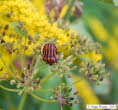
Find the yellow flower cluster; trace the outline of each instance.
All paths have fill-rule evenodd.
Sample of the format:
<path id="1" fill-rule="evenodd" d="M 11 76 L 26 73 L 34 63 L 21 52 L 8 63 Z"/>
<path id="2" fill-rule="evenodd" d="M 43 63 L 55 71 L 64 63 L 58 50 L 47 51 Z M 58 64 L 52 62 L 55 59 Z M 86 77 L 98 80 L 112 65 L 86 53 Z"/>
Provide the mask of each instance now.
<path id="1" fill-rule="evenodd" d="M 93 64 L 95 64 L 100 60 L 102 59 L 102 55 L 100 54 L 98 54 L 94 52 L 90 52 L 86 54 L 81 55 L 84 57 L 86 57 L 86 58 L 89 62 L 93 62 Z"/>
<path id="2" fill-rule="evenodd" d="M 36 8 L 40 11 L 41 9 L 42 12 L 41 13 L 46 15 L 46 10 L 45 3 L 49 1 L 47 0 L 48 1 L 44 0 L 32 0 L 32 2 Z M 65 4 L 61 11 L 59 15 L 59 18 L 62 18 L 65 14 L 67 10 L 68 6 L 69 5 Z M 53 8 L 50 13 L 50 18 L 54 18 L 55 14 L 55 10 Z M 50 0 L 50 1 L 51 1 L 52 0 Z"/>
<path id="3" fill-rule="evenodd" d="M 57 28 L 57 24 L 56 23 L 52 24 L 49 23 L 48 20 L 45 15 L 40 14 L 33 6 L 31 2 L 30 1 L 18 0 L 10 0 L 6 1 L 1 1 L 0 4 L 0 21 L 2 21 L 2 23 L 1 25 L 9 24 L 10 26 L 10 28 L 8 28 L 6 35 L 7 36 L 3 38 L 7 41 L 12 39 L 9 39 L 11 38 L 8 38 L 9 34 L 11 34 L 10 31 L 14 29 L 12 28 L 10 23 L 14 22 L 15 21 L 23 21 L 23 22 L 25 25 L 25 27 L 28 32 L 28 34 L 33 35 L 31 36 L 36 36 L 37 33 L 40 33 L 40 38 L 38 43 L 44 39 L 46 37 L 52 38 L 52 37 L 57 39 L 57 43 L 60 45 L 62 45 L 62 43 L 69 43 L 69 37 L 66 36 L 64 31 L 61 29 Z M 13 39 L 12 40 L 13 41 L 15 38 Z"/>

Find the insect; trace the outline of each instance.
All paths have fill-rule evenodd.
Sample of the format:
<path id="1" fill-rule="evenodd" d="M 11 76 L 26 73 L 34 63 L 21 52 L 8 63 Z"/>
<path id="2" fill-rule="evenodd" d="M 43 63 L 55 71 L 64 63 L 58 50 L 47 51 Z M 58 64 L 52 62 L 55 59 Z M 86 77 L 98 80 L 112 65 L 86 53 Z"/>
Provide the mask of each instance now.
<path id="1" fill-rule="evenodd" d="M 52 63 L 57 63 L 58 59 L 59 60 L 57 48 L 55 45 L 56 44 L 50 43 L 48 43 L 44 45 L 43 50 L 43 55 L 42 56 L 44 61 L 48 63 L 50 65 L 54 64 Z"/>

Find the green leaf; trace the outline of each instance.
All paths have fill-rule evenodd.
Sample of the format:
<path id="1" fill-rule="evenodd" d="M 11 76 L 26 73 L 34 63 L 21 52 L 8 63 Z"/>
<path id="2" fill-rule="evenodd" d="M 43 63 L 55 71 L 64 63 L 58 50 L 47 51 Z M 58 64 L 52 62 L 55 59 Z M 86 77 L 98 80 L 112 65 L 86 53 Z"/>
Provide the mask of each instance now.
<path id="1" fill-rule="evenodd" d="M 118 7 L 118 0 L 99 0 L 99 1 L 112 4 Z"/>
<path id="2" fill-rule="evenodd" d="M 98 1 L 106 3 L 110 3 L 113 4 L 113 0 L 98 0 Z"/>

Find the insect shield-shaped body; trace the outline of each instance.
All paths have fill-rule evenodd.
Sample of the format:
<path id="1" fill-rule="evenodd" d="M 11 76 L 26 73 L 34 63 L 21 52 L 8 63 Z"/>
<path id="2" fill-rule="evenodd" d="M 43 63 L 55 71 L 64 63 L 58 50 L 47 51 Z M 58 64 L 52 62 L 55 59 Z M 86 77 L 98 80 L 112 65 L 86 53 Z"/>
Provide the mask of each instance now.
<path id="1" fill-rule="evenodd" d="M 52 63 L 57 63 L 58 59 L 59 60 L 57 48 L 53 43 L 48 43 L 44 45 L 43 50 L 43 60 L 49 64 L 50 65 L 54 64 Z"/>

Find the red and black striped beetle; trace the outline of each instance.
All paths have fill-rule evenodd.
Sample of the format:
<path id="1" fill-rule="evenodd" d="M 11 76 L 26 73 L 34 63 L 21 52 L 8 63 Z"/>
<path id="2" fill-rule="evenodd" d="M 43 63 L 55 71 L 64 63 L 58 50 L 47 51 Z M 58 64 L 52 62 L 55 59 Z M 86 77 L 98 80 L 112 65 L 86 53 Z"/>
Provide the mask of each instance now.
<path id="1" fill-rule="evenodd" d="M 57 63 L 58 59 L 59 60 L 57 48 L 55 45 L 56 44 L 50 43 L 48 43 L 44 45 L 43 50 L 43 55 L 42 56 L 44 61 L 48 63 L 50 65 L 54 64 L 52 63 Z"/>

